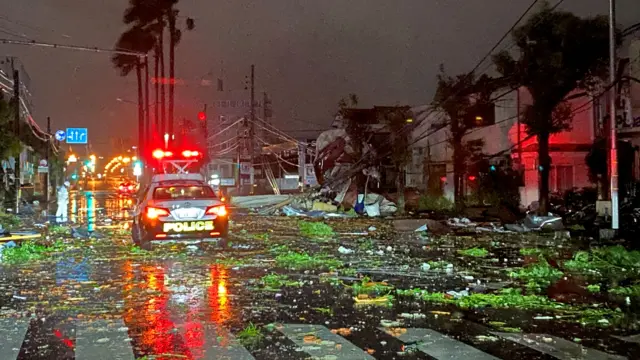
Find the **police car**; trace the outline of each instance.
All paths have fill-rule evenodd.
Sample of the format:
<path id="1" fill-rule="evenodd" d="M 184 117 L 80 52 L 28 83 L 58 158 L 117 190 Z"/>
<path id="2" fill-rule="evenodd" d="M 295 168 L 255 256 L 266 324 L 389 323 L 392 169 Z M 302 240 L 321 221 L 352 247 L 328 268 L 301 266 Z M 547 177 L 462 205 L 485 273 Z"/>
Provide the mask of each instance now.
<path id="1" fill-rule="evenodd" d="M 150 249 L 153 244 L 171 242 L 198 242 L 204 240 L 217 239 L 223 246 L 227 245 L 228 226 L 229 222 L 227 209 L 224 203 L 218 198 L 213 190 L 206 182 L 203 176 L 198 174 L 177 173 L 179 174 L 162 174 L 154 175 L 150 183 L 140 194 L 135 208 L 132 229 L 132 237 L 135 244 L 145 249 Z"/>

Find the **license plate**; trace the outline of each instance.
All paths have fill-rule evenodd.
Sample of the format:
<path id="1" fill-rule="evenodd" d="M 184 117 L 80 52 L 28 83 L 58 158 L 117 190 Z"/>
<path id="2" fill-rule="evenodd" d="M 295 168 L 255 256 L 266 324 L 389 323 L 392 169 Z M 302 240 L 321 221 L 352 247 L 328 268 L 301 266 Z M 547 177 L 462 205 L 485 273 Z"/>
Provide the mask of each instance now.
<path id="1" fill-rule="evenodd" d="M 193 221 L 175 222 L 163 223 L 163 232 L 168 233 L 183 233 L 194 232 L 213 231 L 215 227 L 214 226 L 214 222 L 211 220 L 204 221 Z"/>
<path id="2" fill-rule="evenodd" d="M 178 218 L 183 218 L 181 219 L 188 218 L 197 218 L 199 214 L 199 209 L 195 208 L 186 208 L 182 209 L 178 209 L 174 210 L 174 211 Z"/>

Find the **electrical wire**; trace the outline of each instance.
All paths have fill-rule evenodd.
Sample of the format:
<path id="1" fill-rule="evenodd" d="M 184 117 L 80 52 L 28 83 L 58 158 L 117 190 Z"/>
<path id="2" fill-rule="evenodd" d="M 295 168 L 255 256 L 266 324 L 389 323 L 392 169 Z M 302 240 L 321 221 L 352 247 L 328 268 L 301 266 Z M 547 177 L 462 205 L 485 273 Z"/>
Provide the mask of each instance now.
<path id="1" fill-rule="evenodd" d="M 222 130 L 217 133 L 208 136 L 207 140 L 214 139 L 219 135 L 227 131 L 239 123 L 244 119 L 242 118 L 241 118 L 236 121 Z"/>
<path id="2" fill-rule="evenodd" d="M 281 136 L 282 136 L 298 144 L 301 142 L 290 135 L 287 134 L 273 125 L 261 118 L 256 116 L 255 119 L 270 127 L 275 131 L 281 134 Z"/>

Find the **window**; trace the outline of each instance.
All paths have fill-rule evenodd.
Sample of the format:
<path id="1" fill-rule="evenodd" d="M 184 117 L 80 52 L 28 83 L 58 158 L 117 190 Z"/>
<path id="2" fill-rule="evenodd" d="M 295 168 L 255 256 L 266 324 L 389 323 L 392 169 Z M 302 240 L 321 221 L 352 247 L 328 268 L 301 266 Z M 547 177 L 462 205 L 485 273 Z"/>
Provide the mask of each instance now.
<path id="1" fill-rule="evenodd" d="M 552 183 L 555 187 L 555 191 L 560 192 L 564 192 L 573 189 L 574 185 L 573 166 L 569 165 L 561 165 L 554 167 L 552 172 L 554 176 L 553 175 Z"/>
<path id="2" fill-rule="evenodd" d="M 175 186 L 159 187 L 154 190 L 153 197 L 156 200 L 187 200 L 208 199 L 217 198 L 211 188 L 207 186 L 197 185 L 199 186 Z"/>

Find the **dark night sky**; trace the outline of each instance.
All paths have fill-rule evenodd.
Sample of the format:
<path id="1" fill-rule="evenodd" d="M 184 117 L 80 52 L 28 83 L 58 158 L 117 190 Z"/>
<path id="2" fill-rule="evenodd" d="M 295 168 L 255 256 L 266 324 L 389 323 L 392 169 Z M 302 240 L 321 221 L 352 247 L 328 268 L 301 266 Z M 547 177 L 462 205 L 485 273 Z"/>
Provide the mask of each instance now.
<path id="1" fill-rule="evenodd" d="M 210 102 L 215 88 L 198 86 L 201 78 L 216 80 L 224 63 L 225 88 L 240 90 L 251 63 L 256 65 L 257 90 L 270 92 L 274 104 L 275 124 L 284 130 L 317 129 L 329 126 L 338 99 L 350 92 L 358 93 L 364 105 L 424 104 L 431 100 L 439 64 L 444 63 L 451 74 L 471 69 L 530 4 L 530 0 L 266 0 L 259 1 L 241 0 L 181 0 L 178 6 L 181 11 L 181 26 L 188 15 L 196 20 L 196 30 L 185 33 L 178 49 L 177 77 L 184 79 L 189 85 L 177 88 L 177 116 L 194 116 L 204 102 Z M 111 66 L 109 55 L 103 54 L 0 44 L 0 54 L 20 56 L 32 79 L 36 120 L 42 125 L 46 116 L 51 116 L 55 129 L 70 126 L 89 127 L 93 144 L 99 150 L 108 150 L 109 137 L 126 136 L 135 137 L 136 107 L 115 99 L 136 100 L 135 77 L 121 78 Z M 125 0 L 1 0 L 0 37 L 111 48 L 125 27 L 120 21 L 127 4 Z M 566 0 L 561 8 L 583 15 L 607 14 L 608 0 Z M 640 7 L 637 0 L 618 0 L 619 22 L 627 25 L 640 21 Z M 314 135 L 297 131 L 295 135 Z"/>

